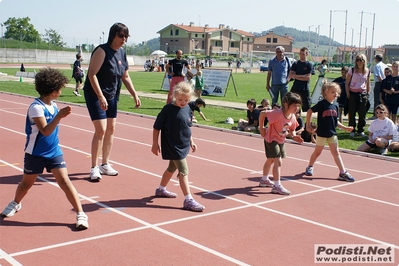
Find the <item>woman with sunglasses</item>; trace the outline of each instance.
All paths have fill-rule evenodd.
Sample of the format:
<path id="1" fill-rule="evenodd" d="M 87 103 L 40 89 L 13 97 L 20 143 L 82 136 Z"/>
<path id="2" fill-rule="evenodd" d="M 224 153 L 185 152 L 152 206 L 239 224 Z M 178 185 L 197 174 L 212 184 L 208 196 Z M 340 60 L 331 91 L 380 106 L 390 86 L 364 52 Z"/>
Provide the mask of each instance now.
<path id="1" fill-rule="evenodd" d="M 370 71 L 367 67 L 367 60 L 365 55 L 361 54 L 356 56 L 356 62 L 354 67 L 350 69 L 347 75 L 346 82 L 346 86 L 345 86 L 348 99 L 348 115 L 349 121 L 348 125 L 353 127 L 353 131 L 350 133 L 350 137 L 355 137 L 356 119 L 356 113 L 358 113 L 358 119 L 357 132 L 360 137 L 365 137 L 364 128 L 366 124 L 366 117 L 367 109 L 368 97 L 370 90 Z"/>
<path id="2" fill-rule="evenodd" d="M 110 153 L 112 149 L 117 112 L 118 85 L 122 81 L 129 93 L 133 96 L 136 108 L 140 107 L 141 103 L 128 72 L 129 67 L 124 49 L 122 48 L 125 44 L 129 35 L 129 29 L 123 23 L 115 23 L 110 29 L 107 43 L 102 44 L 95 48 L 92 54 L 89 66 L 87 77 L 84 88 L 84 94 L 87 108 L 94 126 L 95 130 L 92 140 L 91 149 L 91 161 L 90 180 L 99 182 L 102 178 L 101 174 L 114 176 L 118 174 L 118 171 L 114 170 L 109 162 Z M 98 159 L 102 151 L 102 164 L 98 166 Z"/>
<path id="3" fill-rule="evenodd" d="M 392 120 L 387 117 L 388 113 L 386 112 L 388 111 L 386 105 L 380 104 L 376 106 L 375 116 L 378 118 L 372 121 L 369 127 L 369 133 L 368 140 L 364 143 L 359 146 L 357 150 L 362 152 L 368 151 L 372 148 L 379 148 L 382 155 L 386 154 L 389 146 L 393 138 L 393 136 L 397 134 L 395 125 Z"/>

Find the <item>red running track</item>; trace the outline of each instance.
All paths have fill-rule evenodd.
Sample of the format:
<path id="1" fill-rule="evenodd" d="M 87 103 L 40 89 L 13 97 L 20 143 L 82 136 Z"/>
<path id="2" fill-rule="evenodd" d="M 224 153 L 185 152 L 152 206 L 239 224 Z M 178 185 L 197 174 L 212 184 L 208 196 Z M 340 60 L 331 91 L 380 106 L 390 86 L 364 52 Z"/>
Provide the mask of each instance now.
<path id="1" fill-rule="evenodd" d="M 150 152 L 154 119 L 123 113 L 119 113 L 111 161 L 120 174 L 116 177 L 103 176 L 101 183 L 89 182 L 90 149 L 93 127 L 84 106 L 72 106 L 73 113 L 61 121 L 60 139 L 70 176 L 81 197 L 83 208 L 89 217 L 90 229 L 83 231 L 74 230 L 75 214 L 53 177 L 46 173 L 42 175 L 23 200 L 23 208 L 15 216 L 1 219 L 0 234 L 0 265 L 199 265 L 314 265 L 315 244 L 390 244 L 394 247 L 395 265 L 399 262 L 399 239 L 398 235 L 399 207 L 399 172 L 398 161 L 376 156 L 372 158 L 344 152 L 341 154 L 345 165 L 356 179 L 354 183 L 337 181 L 338 171 L 328 150 L 324 151 L 316 163 L 314 176 L 309 177 L 302 175 L 313 149 L 312 145 L 286 144 L 288 158 L 283 160 L 282 174 L 284 186 L 293 193 L 288 196 L 270 194 L 270 188 L 258 188 L 265 158 L 262 138 L 254 136 L 198 127 L 192 129 L 198 151 L 188 156 L 192 195 L 207 208 L 202 214 L 182 210 L 183 197 L 175 177 L 167 188 L 179 195 L 177 199 L 154 198 L 154 192 L 168 163 Z M 0 209 L 4 208 L 13 197 L 16 187 L 22 177 L 25 113 L 33 99 L 0 93 Z"/>

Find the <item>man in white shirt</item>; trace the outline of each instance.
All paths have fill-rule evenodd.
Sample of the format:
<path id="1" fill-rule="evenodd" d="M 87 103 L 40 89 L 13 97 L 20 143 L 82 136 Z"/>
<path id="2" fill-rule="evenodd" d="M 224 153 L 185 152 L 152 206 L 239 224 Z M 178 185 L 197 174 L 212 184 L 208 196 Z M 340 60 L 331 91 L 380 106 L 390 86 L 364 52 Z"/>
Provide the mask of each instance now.
<path id="1" fill-rule="evenodd" d="M 374 56 L 376 64 L 374 67 L 374 81 L 375 83 L 373 92 L 374 94 L 374 114 L 375 112 L 375 107 L 380 103 L 379 98 L 380 100 L 380 91 L 382 82 L 385 78 L 384 70 L 387 66 L 382 62 L 383 56 L 380 54 L 378 54 Z"/>

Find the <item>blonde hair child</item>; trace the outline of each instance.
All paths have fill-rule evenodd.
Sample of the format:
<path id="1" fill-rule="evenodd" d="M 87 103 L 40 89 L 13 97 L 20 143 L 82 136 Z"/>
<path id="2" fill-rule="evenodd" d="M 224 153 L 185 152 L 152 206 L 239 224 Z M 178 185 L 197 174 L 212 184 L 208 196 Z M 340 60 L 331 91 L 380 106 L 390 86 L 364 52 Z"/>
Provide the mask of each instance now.
<path id="1" fill-rule="evenodd" d="M 192 95 L 191 85 L 186 82 L 180 82 L 175 86 L 173 94 L 174 100 L 169 104 L 165 105 L 157 117 L 153 127 L 153 142 L 151 150 L 153 154 L 158 155 L 161 151 L 162 159 L 170 161 L 162 176 L 159 187 L 155 190 L 155 197 L 176 198 L 178 195 L 165 189 L 175 171 L 178 170 L 178 177 L 181 189 L 185 198 L 183 205 L 183 209 L 199 212 L 206 208 L 194 200 L 190 191 L 188 176 L 189 171 L 186 158 L 191 148 L 194 153 L 197 149 L 197 147 L 193 140 L 191 133 L 191 120 L 192 114 L 191 109 L 188 104 Z M 161 146 L 157 143 L 161 132 Z"/>
<path id="2" fill-rule="evenodd" d="M 309 176 L 313 175 L 314 164 L 324 148 L 326 142 L 328 143 L 330 150 L 335 162 L 339 169 L 339 174 L 338 179 L 344 181 L 353 182 L 355 179 L 346 171 L 338 149 L 338 140 L 336 130 L 336 126 L 348 132 L 352 131 L 354 127 L 342 125 L 338 120 L 338 106 L 334 102 L 336 98 L 340 95 L 341 90 L 339 85 L 334 82 L 328 82 L 323 85 L 322 90 L 322 94 L 324 99 L 319 102 L 308 110 L 306 118 L 306 130 L 311 133 L 316 132 L 317 136 L 315 149 L 310 157 L 308 165 L 305 172 L 305 175 Z M 317 112 L 317 129 L 311 128 L 312 114 Z"/>

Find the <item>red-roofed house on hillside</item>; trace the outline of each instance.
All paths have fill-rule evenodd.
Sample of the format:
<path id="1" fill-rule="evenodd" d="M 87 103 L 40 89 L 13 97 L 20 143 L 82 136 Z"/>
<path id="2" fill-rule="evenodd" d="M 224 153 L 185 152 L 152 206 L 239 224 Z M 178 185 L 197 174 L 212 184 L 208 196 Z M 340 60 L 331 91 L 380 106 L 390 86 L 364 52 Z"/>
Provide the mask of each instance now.
<path id="1" fill-rule="evenodd" d="M 293 37 L 286 34 L 283 36 L 273 33 L 273 31 L 269 31 L 266 35 L 258 37 L 255 38 L 254 43 L 255 50 L 275 52 L 275 48 L 278 46 L 283 46 L 285 50 L 285 52 L 290 52 L 294 51 L 292 45 L 294 41 Z"/>
<path id="2" fill-rule="evenodd" d="M 200 54 L 208 56 L 215 54 L 225 56 L 233 56 L 238 58 L 242 57 L 243 53 L 248 53 L 252 50 L 255 36 L 252 34 L 242 30 L 234 29 L 228 26 L 221 24 L 217 27 L 209 27 L 209 25 L 201 26 L 196 26 L 191 21 L 189 25 L 177 24 L 171 24 L 157 32 L 160 36 L 160 48 L 169 54 L 173 54 L 178 50 L 182 50 L 184 54 Z"/>

